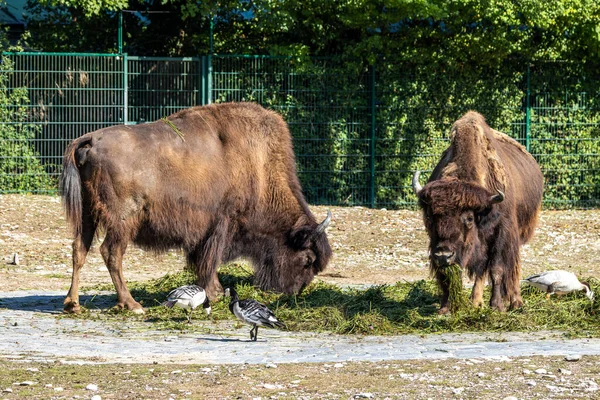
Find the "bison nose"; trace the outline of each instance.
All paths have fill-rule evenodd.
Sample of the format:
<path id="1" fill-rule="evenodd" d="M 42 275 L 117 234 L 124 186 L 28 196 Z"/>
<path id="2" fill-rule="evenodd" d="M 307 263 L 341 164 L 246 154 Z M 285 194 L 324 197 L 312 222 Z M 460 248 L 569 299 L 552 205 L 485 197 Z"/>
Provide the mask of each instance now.
<path id="1" fill-rule="evenodd" d="M 436 250 L 433 254 L 433 260 L 437 266 L 446 266 L 452 263 L 454 260 L 455 253 L 453 251 L 447 250 Z"/>

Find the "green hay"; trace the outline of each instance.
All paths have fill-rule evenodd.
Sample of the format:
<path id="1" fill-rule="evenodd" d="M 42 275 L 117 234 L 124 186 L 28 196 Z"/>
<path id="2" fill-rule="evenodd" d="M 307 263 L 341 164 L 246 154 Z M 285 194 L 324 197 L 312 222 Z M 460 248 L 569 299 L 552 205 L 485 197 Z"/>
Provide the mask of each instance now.
<path id="1" fill-rule="evenodd" d="M 175 131 L 180 138 L 181 138 L 184 143 L 185 141 L 185 139 L 183 134 L 171 121 L 166 118 L 168 117 L 164 117 L 160 119 L 167 124 L 171 129 Z"/>
<path id="2" fill-rule="evenodd" d="M 282 320 L 290 331 L 330 332 L 341 334 L 360 334 L 381 335 L 404 334 L 423 334 L 455 332 L 563 331 L 568 337 L 600 337 L 600 301 L 590 302 L 583 292 L 545 299 L 545 293 L 528 286 L 523 287 L 522 294 L 525 305 L 522 309 L 501 313 L 486 306 L 479 308 L 461 306 L 468 302 L 469 291 L 463 289 L 456 267 L 448 271 L 454 284 L 452 302 L 459 305 L 449 316 L 438 316 L 439 300 L 438 287 L 434 281 L 400 282 L 394 285 L 371 286 L 368 290 L 342 287 L 317 281 L 307 287 L 301 296 L 289 296 L 261 290 L 252 285 L 251 269 L 246 265 L 239 263 L 220 267 L 219 278 L 224 287 L 234 286 L 242 299 L 251 298 L 264 303 Z M 188 324 L 185 311 L 177 309 L 169 309 L 160 305 L 170 290 L 181 285 L 194 282 L 193 274 L 185 271 L 179 274 L 169 275 L 152 281 L 131 283 L 132 294 L 146 308 L 146 314 L 142 316 L 127 312 L 116 313 L 105 308 L 112 305 L 116 299 L 103 297 L 100 309 L 92 303 L 100 300 L 94 299 L 84 306 L 97 310 L 79 315 L 66 315 L 59 318 L 97 319 L 104 322 L 145 321 L 144 329 L 210 333 L 217 328 L 209 321 L 236 320 L 228 308 L 228 298 L 224 298 L 212 304 L 212 314 L 208 316 L 197 310 L 194 315 L 192 324 Z M 600 294 L 600 281 L 593 279 L 587 279 L 595 292 Z M 490 288 L 484 290 L 484 304 L 489 304 Z M 115 290 L 107 286 L 102 289 Z"/>
<path id="3" fill-rule="evenodd" d="M 469 303 L 468 298 L 463 289 L 462 274 L 462 270 L 460 266 L 456 264 L 452 264 L 445 267 L 443 271 L 448 281 L 449 287 L 449 297 L 450 311 L 455 312 L 468 307 Z"/>

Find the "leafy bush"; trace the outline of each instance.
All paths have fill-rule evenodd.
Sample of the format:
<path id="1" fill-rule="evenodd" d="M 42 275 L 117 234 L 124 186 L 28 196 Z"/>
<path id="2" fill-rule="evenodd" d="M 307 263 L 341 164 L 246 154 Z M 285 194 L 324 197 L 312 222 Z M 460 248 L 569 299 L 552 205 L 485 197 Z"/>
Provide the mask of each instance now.
<path id="1" fill-rule="evenodd" d="M 11 60 L 3 57 L 2 62 L 3 67 L 0 74 L 0 193 L 28 192 L 46 193 L 55 191 L 55 183 L 46 172 L 39 160 L 39 155 L 31 142 L 41 130 L 40 126 L 30 122 L 28 111 L 29 98 L 26 88 L 8 89 L 8 82 L 13 69 Z"/>

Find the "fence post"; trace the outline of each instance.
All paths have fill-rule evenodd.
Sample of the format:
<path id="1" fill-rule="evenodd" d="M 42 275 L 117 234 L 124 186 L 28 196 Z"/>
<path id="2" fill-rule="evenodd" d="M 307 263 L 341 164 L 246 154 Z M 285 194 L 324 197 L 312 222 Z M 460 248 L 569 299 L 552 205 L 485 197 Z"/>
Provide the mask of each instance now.
<path id="1" fill-rule="evenodd" d="M 531 115 L 530 92 L 530 65 L 528 62 L 527 69 L 527 75 L 526 80 L 527 84 L 526 99 L 526 122 L 525 143 L 526 151 L 530 152 L 530 141 L 531 119 Z"/>
<path id="2" fill-rule="evenodd" d="M 212 58 L 211 54 L 206 56 L 201 56 L 201 105 L 211 104 L 212 100 Z"/>
<path id="3" fill-rule="evenodd" d="M 370 187 L 369 196 L 369 203 L 371 208 L 375 207 L 376 200 L 375 195 L 375 165 L 376 143 L 376 95 L 375 91 L 376 73 L 375 63 L 369 67 L 370 71 L 370 89 L 369 93 L 370 101 L 369 107 L 370 113 L 370 173 L 369 185 Z"/>
<path id="4" fill-rule="evenodd" d="M 127 53 L 121 54 L 123 63 L 123 124 L 126 125 L 128 124 L 128 58 Z"/>

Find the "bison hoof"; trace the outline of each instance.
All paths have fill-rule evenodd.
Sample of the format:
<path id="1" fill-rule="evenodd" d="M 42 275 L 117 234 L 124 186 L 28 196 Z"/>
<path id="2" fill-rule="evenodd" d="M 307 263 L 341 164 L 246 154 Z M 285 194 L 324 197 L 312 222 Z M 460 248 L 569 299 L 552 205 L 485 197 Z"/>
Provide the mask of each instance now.
<path id="1" fill-rule="evenodd" d="M 515 300 L 511 302 L 509 310 L 513 310 L 522 308 L 524 304 L 522 300 L 520 298 L 519 300 Z"/>
<path id="2" fill-rule="evenodd" d="M 115 305 L 114 309 L 120 311 L 126 309 L 136 314 L 144 314 L 145 312 L 143 308 L 139 303 L 135 302 L 128 304 L 119 303 Z"/>
<path id="3" fill-rule="evenodd" d="M 491 308 L 500 312 L 502 312 L 506 311 L 505 305 L 501 302 L 496 302 L 498 303 L 493 303 L 491 304 Z"/>
<path id="4" fill-rule="evenodd" d="M 450 312 L 449 307 L 446 306 L 441 308 L 438 311 L 438 315 L 448 315 Z"/>
<path id="5" fill-rule="evenodd" d="M 64 307 L 63 312 L 69 314 L 80 314 L 81 312 L 81 308 L 79 304 L 75 302 L 68 302 L 64 304 Z"/>

